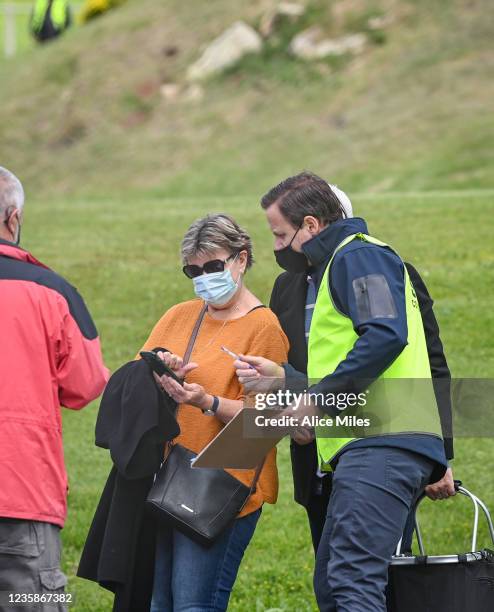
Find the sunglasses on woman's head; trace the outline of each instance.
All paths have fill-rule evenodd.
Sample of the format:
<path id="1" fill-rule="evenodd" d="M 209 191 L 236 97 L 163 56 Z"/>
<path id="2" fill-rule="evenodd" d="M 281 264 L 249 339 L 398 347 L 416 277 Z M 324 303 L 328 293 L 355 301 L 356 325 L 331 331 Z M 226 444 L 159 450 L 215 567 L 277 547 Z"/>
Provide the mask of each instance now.
<path id="1" fill-rule="evenodd" d="M 203 274 L 216 273 L 224 271 L 225 265 L 230 259 L 234 258 L 239 254 L 231 254 L 226 260 L 216 259 L 205 262 L 202 266 L 195 265 L 189 264 L 184 266 L 182 269 L 185 275 L 189 278 L 194 278 L 202 275 Z"/>

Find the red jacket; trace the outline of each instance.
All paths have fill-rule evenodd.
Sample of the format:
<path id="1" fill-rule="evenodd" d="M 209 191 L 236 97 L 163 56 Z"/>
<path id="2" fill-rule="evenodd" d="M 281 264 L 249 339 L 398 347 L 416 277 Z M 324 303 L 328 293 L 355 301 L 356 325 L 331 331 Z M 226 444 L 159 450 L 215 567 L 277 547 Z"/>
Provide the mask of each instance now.
<path id="1" fill-rule="evenodd" d="M 108 379 L 109 373 L 103 362 L 97 331 L 82 299 L 76 289 L 25 251 L 6 241 L 0 239 L 0 517 L 5 517 L 43 521 L 63 526 L 66 514 L 67 477 L 64 462 L 60 405 L 73 409 L 80 409 L 100 395 Z"/>

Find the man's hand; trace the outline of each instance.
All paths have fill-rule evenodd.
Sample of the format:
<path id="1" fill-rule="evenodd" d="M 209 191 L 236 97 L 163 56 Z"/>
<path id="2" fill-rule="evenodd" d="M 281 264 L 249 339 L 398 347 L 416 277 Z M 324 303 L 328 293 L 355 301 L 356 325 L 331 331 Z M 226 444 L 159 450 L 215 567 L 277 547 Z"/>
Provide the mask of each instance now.
<path id="1" fill-rule="evenodd" d="M 285 371 L 280 365 L 264 357 L 256 356 L 240 355 L 241 359 L 234 361 L 234 365 L 239 382 L 243 385 L 246 392 L 271 392 L 284 387 L 285 379 Z"/>
<path id="2" fill-rule="evenodd" d="M 456 493 L 454 486 L 454 482 L 452 470 L 451 468 L 448 468 L 445 474 L 442 479 L 435 483 L 425 486 L 425 494 L 432 500 L 444 499 L 455 495 Z"/>
<path id="3" fill-rule="evenodd" d="M 291 438 L 299 445 L 306 445 L 312 442 L 315 438 L 315 434 L 314 429 L 300 426 L 293 430 L 291 434 Z"/>
<path id="4" fill-rule="evenodd" d="M 296 404 L 294 403 L 286 407 L 281 413 L 289 416 L 296 420 L 296 426 L 291 430 L 290 434 L 294 441 L 302 445 L 310 443 L 315 437 L 315 433 L 313 428 L 303 423 L 303 418 L 308 417 L 320 416 L 321 412 L 314 402 L 311 399 L 310 394 L 305 394 L 300 396 Z"/>

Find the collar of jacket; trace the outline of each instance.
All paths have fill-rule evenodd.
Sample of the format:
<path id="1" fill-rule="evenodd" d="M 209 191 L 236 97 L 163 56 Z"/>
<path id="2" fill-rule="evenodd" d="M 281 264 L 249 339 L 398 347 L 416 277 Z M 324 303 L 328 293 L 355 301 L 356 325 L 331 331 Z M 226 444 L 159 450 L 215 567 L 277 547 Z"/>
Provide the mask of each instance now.
<path id="1" fill-rule="evenodd" d="M 337 247 L 344 239 L 353 234 L 358 233 L 368 233 L 366 222 L 362 218 L 354 217 L 355 218 L 342 219 L 330 224 L 317 235 L 302 245 L 302 250 L 309 260 L 312 266 L 317 269 L 324 263 L 324 268 L 333 255 Z"/>
<path id="2" fill-rule="evenodd" d="M 38 260 L 27 251 L 21 248 L 14 243 L 0 238 L 0 256 L 5 256 L 14 259 L 37 265 L 46 269 L 50 269 Z"/>

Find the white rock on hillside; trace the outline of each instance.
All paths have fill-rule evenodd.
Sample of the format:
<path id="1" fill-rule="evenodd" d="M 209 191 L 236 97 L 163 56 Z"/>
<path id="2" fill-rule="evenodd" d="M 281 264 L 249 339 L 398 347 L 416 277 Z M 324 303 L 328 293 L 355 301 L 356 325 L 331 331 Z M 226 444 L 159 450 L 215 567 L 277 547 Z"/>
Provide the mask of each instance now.
<path id="1" fill-rule="evenodd" d="M 259 53 L 262 48 L 262 39 L 256 31 L 242 21 L 236 22 L 211 43 L 207 47 L 201 57 L 187 69 L 187 79 L 192 81 L 205 79 L 214 74 L 218 73 L 235 64 L 248 53 Z"/>
<path id="2" fill-rule="evenodd" d="M 184 85 L 173 83 L 163 83 L 160 89 L 161 96 L 166 102 L 173 103 L 183 103 L 181 102 L 191 103 L 200 102 L 204 96 L 204 89 L 199 83 L 191 83 Z"/>
<path id="3" fill-rule="evenodd" d="M 163 83 L 160 88 L 160 94 L 166 101 L 173 102 L 177 101 L 180 93 L 180 86 L 175 83 Z"/>
<path id="4" fill-rule="evenodd" d="M 290 50 L 292 54 L 299 58 L 307 60 L 320 59 L 331 56 L 339 56 L 346 53 L 357 54 L 363 51 L 367 43 L 367 38 L 365 34 L 359 33 L 353 34 L 336 39 L 324 39 L 322 29 L 316 26 L 304 31 L 295 36 L 290 45 Z"/>
<path id="5" fill-rule="evenodd" d="M 196 83 L 190 83 L 186 88 L 183 93 L 183 100 L 186 102 L 200 102 L 204 97 L 204 89 L 200 84 Z"/>
<path id="6" fill-rule="evenodd" d="M 373 30 L 377 30 L 384 29 L 392 25 L 394 21 L 394 15 L 388 14 L 389 15 L 384 15 L 373 17 L 368 20 L 368 25 L 369 29 Z"/>
<path id="7" fill-rule="evenodd" d="M 276 29 L 279 23 L 284 19 L 295 21 L 305 13 L 306 9 L 304 5 L 294 2 L 281 2 L 273 8 L 269 10 L 262 16 L 259 27 L 259 31 L 264 38 L 271 36 Z"/>

